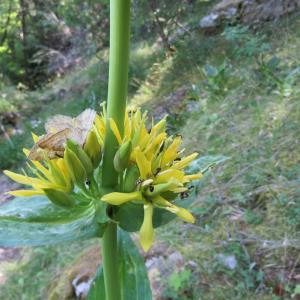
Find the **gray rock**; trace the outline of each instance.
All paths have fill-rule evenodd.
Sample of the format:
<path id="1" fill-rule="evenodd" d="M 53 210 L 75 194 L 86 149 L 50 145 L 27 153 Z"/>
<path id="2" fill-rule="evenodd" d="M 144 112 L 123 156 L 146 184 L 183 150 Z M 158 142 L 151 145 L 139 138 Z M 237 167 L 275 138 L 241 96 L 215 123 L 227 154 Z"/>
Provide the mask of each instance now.
<path id="1" fill-rule="evenodd" d="M 213 12 L 201 19 L 199 23 L 200 28 L 207 28 L 216 27 L 218 24 L 219 26 L 220 16 L 218 13 L 214 12 Z"/>
<path id="2" fill-rule="evenodd" d="M 235 256 L 233 255 L 229 255 L 219 254 L 216 256 L 220 263 L 221 263 L 226 267 L 232 270 L 234 270 L 237 266 L 237 261 Z"/>
<path id="3" fill-rule="evenodd" d="M 276 20 L 282 16 L 294 12 L 300 8 L 300 0 L 223 0 L 215 6 L 209 14 L 201 19 L 199 23 L 199 27 L 203 29 L 212 28 L 217 27 L 224 22 L 238 22 L 249 25 L 262 22 Z"/>

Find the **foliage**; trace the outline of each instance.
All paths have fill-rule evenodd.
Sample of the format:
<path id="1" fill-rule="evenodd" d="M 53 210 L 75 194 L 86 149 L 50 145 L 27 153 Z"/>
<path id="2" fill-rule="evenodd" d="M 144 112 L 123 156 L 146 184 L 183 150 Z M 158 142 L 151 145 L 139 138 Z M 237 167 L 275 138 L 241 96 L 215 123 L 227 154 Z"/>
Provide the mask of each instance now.
<path id="1" fill-rule="evenodd" d="M 267 85 L 273 93 L 281 94 L 283 97 L 287 97 L 296 92 L 295 87 L 296 82 L 300 77 L 300 67 L 286 68 L 285 66 L 279 58 L 275 56 L 270 57 L 272 58 L 267 58 L 261 55 L 257 61 L 258 67 L 256 71 L 258 81 L 262 83 Z"/>
<path id="2" fill-rule="evenodd" d="M 270 49 L 270 45 L 266 42 L 266 36 L 260 33 L 259 31 L 255 33 L 250 30 L 247 26 L 238 25 L 236 26 L 226 27 L 222 35 L 224 36 L 225 40 L 230 41 L 233 46 L 234 52 L 237 58 L 246 57 L 253 57 L 261 53 L 265 53 Z"/>
<path id="3" fill-rule="evenodd" d="M 176 300 L 183 299 L 181 300 L 190 299 L 193 297 L 193 293 L 190 291 L 191 287 L 195 284 L 195 280 L 193 280 L 194 273 L 193 275 L 190 270 L 184 270 L 177 273 L 172 273 L 168 279 L 167 287 L 166 288 L 164 292 L 164 297 L 169 298 Z"/>

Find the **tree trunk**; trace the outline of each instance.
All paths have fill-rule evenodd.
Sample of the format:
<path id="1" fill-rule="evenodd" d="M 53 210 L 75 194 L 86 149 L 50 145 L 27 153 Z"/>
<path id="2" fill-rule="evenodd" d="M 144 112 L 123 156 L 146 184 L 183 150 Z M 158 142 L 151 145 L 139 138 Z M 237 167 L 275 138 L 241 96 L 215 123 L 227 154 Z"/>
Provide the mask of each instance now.
<path id="1" fill-rule="evenodd" d="M 164 31 L 164 27 L 163 22 L 162 23 L 159 19 L 159 17 L 156 12 L 157 8 L 157 4 L 156 0 L 150 0 L 149 3 L 149 5 L 151 9 L 154 16 L 156 25 L 158 29 L 159 34 L 161 38 L 165 49 L 170 53 L 174 52 L 174 50 L 170 44 L 167 36 Z"/>
<path id="2" fill-rule="evenodd" d="M 5 30 L 0 42 L 0 46 L 2 46 L 4 43 L 7 37 L 8 32 L 8 28 L 10 24 L 11 15 L 12 7 L 12 0 L 9 3 L 8 14 L 5 26 Z"/>
<path id="3" fill-rule="evenodd" d="M 19 0 L 20 7 L 21 23 L 22 36 L 23 52 L 23 65 L 25 72 L 26 77 L 27 79 L 29 74 L 28 63 L 28 49 L 27 36 L 28 38 L 27 26 L 26 17 L 28 13 L 28 5 L 27 0 Z"/>

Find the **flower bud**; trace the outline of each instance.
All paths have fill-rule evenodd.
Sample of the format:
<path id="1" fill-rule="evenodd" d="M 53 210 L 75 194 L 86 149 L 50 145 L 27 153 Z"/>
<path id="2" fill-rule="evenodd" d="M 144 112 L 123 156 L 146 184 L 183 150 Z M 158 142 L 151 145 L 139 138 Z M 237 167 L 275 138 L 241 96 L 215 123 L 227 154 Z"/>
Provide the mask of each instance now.
<path id="1" fill-rule="evenodd" d="M 85 183 L 87 176 L 86 170 L 81 162 L 71 149 L 67 148 L 65 150 L 64 156 L 68 170 L 69 173 L 72 179 L 77 186 L 84 190 L 86 189 L 85 187 Z"/>
<path id="2" fill-rule="evenodd" d="M 87 154 L 92 162 L 94 168 L 96 168 L 99 164 L 101 160 L 101 146 L 99 142 L 96 133 L 93 131 L 95 130 L 91 130 L 88 135 L 84 146 L 84 150 Z"/>
<path id="3" fill-rule="evenodd" d="M 53 204 L 63 207 L 72 207 L 75 205 L 75 201 L 66 193 L 52 189 L 45 189 L 43 190 L 48 198 Z"/>
<path id="4" fill-rule="evenodd" d="M 174 186 L 174 181 L 172 180 L 168 181 L 170 182 L 160 184 L 152 185 L 148 186 L 147 188 L 143 190 L 143 193 L 145 196 L 152 197 L 156 196 L 162 193 L 167 191 L 172 187 Z"/>
<path id="5" fill-rule="evenodd" d="M 139 170 L 137 166 L 135 165 L 133 165 L 133 166 L 128 169 L 127 169 L 124 180 L 124 184 L 123 188 L 125 193 L 134 191 L 137 185 L 137 182 L 140 176 Z"/>
<path id="6" fill-rule="evenodd" d="M 71 150 L 81 163 L 85 170 L 86 174 L 88 177 L 92 174 L 94 169 L 91 160 L 84 150 L 77 144 L 70 140 L 68 140 L 67 143 L 67 148 Z"/>
<path id="7" fill-rule="evenodd" d="M 121 172 L 127 168 L 129 163 L 130 156 L 132 148 L 132 143 L 130 140 L 123 144 L 122 144 L 116 153 L 114 159 L 114 165 L 115 169 L 117 172 Z"/>
<path id="8" fill-rule="evenodd" d="M 67 184 L 62 172 L 59 168 L 57 164 L 53 161 L 50 160 L 49 163 L 49 169 L 55 183 L 62 186 L 66 186 Z"/>

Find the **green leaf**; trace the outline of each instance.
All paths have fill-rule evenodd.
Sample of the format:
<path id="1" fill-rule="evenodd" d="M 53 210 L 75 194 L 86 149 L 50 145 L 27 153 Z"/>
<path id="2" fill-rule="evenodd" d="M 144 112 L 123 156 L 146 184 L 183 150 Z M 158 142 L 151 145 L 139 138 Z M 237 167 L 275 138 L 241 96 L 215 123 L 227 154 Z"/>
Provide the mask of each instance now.
<path id="1" fill-rule="evenodd" d="M 53 204 L 63 207 L 67 208 L 72 207 L 74 207 L 75 203 L 75 201 L 66 193 L 52 189 L 44 189 L 44 192 L 49 200 L 53 202 Z"/>
<path id="2" fill-rule="evenodd" d="M 105 292 L 104 277 L 103 270 L 102 266 L 99 266 L 95 277 L 90 287 L 90 289 L 88 295 L 87 300 L 100 300 L 98 299 L 105 300 L 106 298 Z"/>
<path id="3" fill-rule="evenodd" d="M 129 202 L 118 207 L 115 217 L 115 219 L 118 223 L 120 227 L 124 230 L 128 232 L 134 232 L 138 231 L 142 225 L 144 216 L 144 212 L 143 205 L 135 204 Z M 178 216 L 164 209 L 159 208 L 155 207 L 153 217 L 153 227 L 155 228 L 159 227 L 168 223 Z M 177 200 L 172 202 L 174 204 L 185 208 L 191 204 L 193 200 L 193 196 L 189 198 L 184 200 Z"/>
<path id="4" fill-rule="evenodd" d="M 143 258 L 131 239 L 129 234 L 122 230 L 118 230 L 118 246 L 119 268 L 121 287 L 121 298 L 125 300 L 129 299 L 132 300 L 151 300 L 152 296 L 149 282 Z M 101 266 L 100 266 L 89 291 L 88 300 L 106 300 L 105 291 L 103 270 Z"/>
<path id="5" fill-rule="evenodd" d="M 95 237 L 99 237 L 102 235 L 103 227 L 95 221 L 95 210 L 92 204 L 85 206 L 78 206 L 66 209 L 52 204 L 45 196 L 35 196 L 33 197 L 18 197 L 0 207 L 0 247 L 8 247 L 42 245 L 56 244 L 62 242 L 80 240 Z"/>

